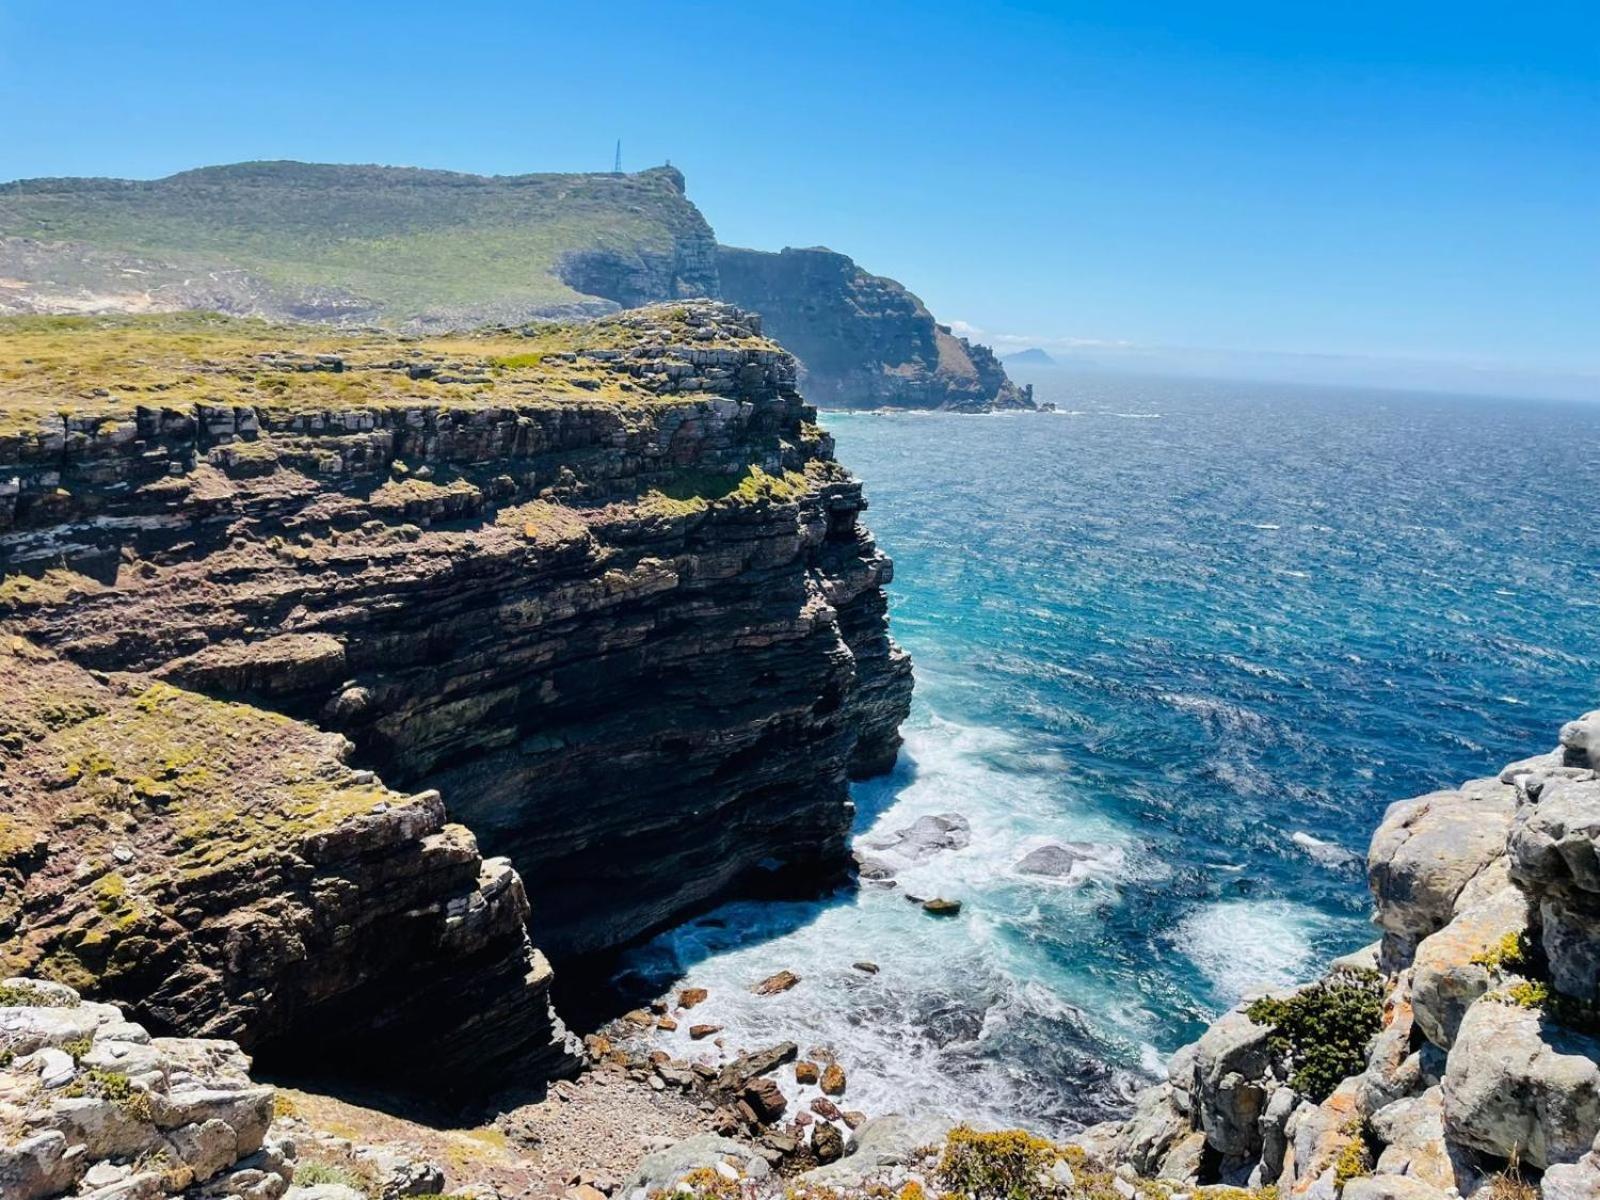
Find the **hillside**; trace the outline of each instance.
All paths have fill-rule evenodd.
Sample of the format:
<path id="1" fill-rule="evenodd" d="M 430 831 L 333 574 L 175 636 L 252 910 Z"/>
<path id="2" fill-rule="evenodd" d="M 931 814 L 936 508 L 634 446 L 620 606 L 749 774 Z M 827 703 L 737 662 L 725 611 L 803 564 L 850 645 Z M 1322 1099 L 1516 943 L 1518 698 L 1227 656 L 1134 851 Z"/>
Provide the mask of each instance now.
<path id="1" fill-rule="evenodd" d="M 1033 406 L 989 351 L 955 336 L 901 283 L 862 271 L 850 258 L 824 250 L 749 251 L 717 246 L 711 227 L 686 195 L 683 175 L 668 165 L 631 174 L 545 174 L 492 177 L 414 168 L 282 162 L 211 166 L 155 180 L 39 179 L 0 184 L 0 316 L 213 310 L 234 315 L 384 327 L 426 333 L 547 318 L 589 317 L 663 301 L 722 297 L 762 315 L 772 332 L 801 358 L 804 383 L 818 401 L 832 407 L 898 406 L 972 411 Z"/>
<path id="2" fill-rule="evenodd" d="M 668 299 L 716 295 L 714 238 L 702 215 L 685 197 L 682 175 L 669 167 L 628 174 L 550 174 L 492 177 L 410 168 L 263 162 L 203 168 L 152 181 L 41 178 L 0 185 L 0 313 L 132 311 L 202 308 L 269 317 L 389 324 L 425 329 L 525 320 L 537 316 L 586 315 Z"/>

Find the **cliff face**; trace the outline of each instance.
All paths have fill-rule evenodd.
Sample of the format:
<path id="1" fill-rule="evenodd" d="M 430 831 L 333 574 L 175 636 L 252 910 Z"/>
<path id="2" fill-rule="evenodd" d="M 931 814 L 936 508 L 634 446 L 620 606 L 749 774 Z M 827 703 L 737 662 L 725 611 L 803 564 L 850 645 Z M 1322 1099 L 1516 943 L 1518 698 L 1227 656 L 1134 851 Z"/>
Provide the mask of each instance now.
<path id="1" fill-rule="evenodd" d="M 770 333 L 793 351 L 802 363 L 802 385 L 811 399 L 824 407 L 860 408 L 895 407 L 980 411 L 1034 407 L 1031 388 L 1017 388 L 990 349 L 953 335 L 947 327 L 938 325 L 921 301 L 897 281 L 866 273 L 847 257 L 825 249 L 788 249 L 774 253 L 718 246 L 718 265 L 722 295 L 733 303 L 760 313 Z"/>
<path id="2" fill-rule="evenodd" d="M 27 695 L 45 695 L 27 673 L 52 672 L 86 698 L 30 715 L 0 740 L 14 760 L 0 797 L 0 863 L 9 874 L 0 945 L 11 970 L 44 971 L 126 1001 L 159 1026 L 381 1054 L 423 1020 L 460 1033 L 435 1048 L 452 1065 L 534 1051 L 559 1066 L 562 1038 L 543 998 L 549 972 L 522 932 L 525 889 L 534 941 L 554 958 L 608 949 L 752 881 L 788 873 L 814 884 L 845 866 L 849 777 L 887 768 L 909 700 L 909 663 L 887 636 L 883 587 L 891 569 L 857 518 L 865 504 L 794 388 L 794 362 L 734 310 L 706 305 L 640 311 L 577 330 L 423 344 L 235 324 L 37 325 L 24 385 L 84 375 L 75 363 L 97 361 L 107 396 L 12 398 L 0 444 L 1 627 Z M 97 758 L 108 724 L 119 749 Z"/>
<path id="3" fill-rule="evenodd" d="M 1323 981 L 1259 1003 L 1242 1004 L 1170 1060 L 1168 1081 L 1143 1095 L 1129 1123 L 1091 1131 L 1090 1142 L 1141 1173 L 1182 1181 L 1276 1184 L 1282 1194 L 1328 1200 L 1442 1200 L 1453 1195 L 1521 1195 L 1504 1180 L 1537 1181 L 1546 1200 L 1580 1200 L 1600 1192 L 1600 712 L 1564 726 L 1556 751 L 1507 766 L 1500 775 L 1392 805 L 1372 842 L 1367 864 L 1382 941 L 1338 963 Z"/>

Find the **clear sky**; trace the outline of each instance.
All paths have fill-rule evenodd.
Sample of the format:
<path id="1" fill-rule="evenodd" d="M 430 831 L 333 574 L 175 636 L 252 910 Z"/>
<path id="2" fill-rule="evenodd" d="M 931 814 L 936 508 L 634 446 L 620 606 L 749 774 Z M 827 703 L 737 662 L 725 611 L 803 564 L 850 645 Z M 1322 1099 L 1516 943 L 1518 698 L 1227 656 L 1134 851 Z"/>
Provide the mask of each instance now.
<path id="1" fill-rule="evenodd" d="M 617 136 L 629 169 L 672 159 L 723 241 L 766 248 L 824 243 L 912 286 L 940 316 L 964 322 L 1002 345 L 1106 343 L 1279 354 L 1392 357 L 1538 377 L 1600 375 L 1600 4 L 1365 2 L 1327 4 L 1071 3 L 534 3 L 168 3 L 161 0 L 0 0 L 0 178 L 79 174 L 151 177 L 207 163 L 269 158 L 397 163 L 493 173 L 608 169 Z"/>

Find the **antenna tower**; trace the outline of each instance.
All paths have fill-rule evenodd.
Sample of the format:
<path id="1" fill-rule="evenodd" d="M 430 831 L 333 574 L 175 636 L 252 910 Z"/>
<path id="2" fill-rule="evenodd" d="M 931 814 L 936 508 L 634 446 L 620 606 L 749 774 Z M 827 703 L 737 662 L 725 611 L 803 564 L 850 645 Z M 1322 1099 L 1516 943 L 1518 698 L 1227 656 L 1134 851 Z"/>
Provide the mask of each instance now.
<path id="1" fill-rule="evenodd" d="M 613 168 L 612 174 L 620 175 L 622 172 L 622 165 L 621 142 L 620 137 L 616 143 Z"/>

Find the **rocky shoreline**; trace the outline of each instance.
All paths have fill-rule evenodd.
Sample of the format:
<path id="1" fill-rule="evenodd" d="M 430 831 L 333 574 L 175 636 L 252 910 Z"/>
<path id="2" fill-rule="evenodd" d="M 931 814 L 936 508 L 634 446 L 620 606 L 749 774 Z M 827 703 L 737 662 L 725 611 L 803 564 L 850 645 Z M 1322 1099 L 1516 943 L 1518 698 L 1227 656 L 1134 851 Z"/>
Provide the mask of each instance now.
<path id="1" fill-rule="evenodd" d="M 394 1200 L 407 1196 L 748 1200 L 922 1199 L 928 1189 L 976 1200 L 1530 1200 L 1600 1196 L 1600 712 L 1567 724 L 1556 749 L 1481 780 L 1393 805 L 1373 838 L 1367 866 L 1381 939 L 1306 986 L 1248 998 L 1173 1059 L 1127 1120 L 1087 1130 L 1071 1144 L 852 1107 L 850 1065 L 800 1027 L 768 1046 L 740 1046 L 697 1012 L 704 992 L 674 990 L 579 1042 L 551 1004 L 552 969 L 612 950 L 729 895 L 884 876 L 883 862 L 849 856 L 849 782 L 892 765 L 911 690 L 909 663 L 887 634 L 888 565 L 859 519 L 866 503 L 796 389 L 796 363 L 746 313 L 697 302 L 584 325 L 506 330 L 442 343 L 221 321 L 39 324 L 0 438 L 0 966 L 0 1192 L 5 1199 Z M 863 849 L 930 854 L 964 845 L 965 823 L 932 815 Z M 261 1082 L 312 1067 L 370 1089 L 376 1105 Z M 758 998 L 804 985 L 787 969 L 748 982 Z M 1031 853 L 1030 871 L 1071 870 L 1071 850 Z M 463 1130 L 438 1119 L 468 1101 L 491 1119 Z M 958 902 L 915 896 L 931 919 L 958 914 Z"/>
<path id="2" fill-rule="evenodd" d="M 1563 727 L 1557 750 L 1508 765 L 1499 775 L 1392 805 L 1372 841 L 1367 867 L 1381 940 L 1333 965 L 1326 978 L 1288 994 L 1243 1002 L 1170 1060 L 1167 1081 L 1145 1093 L 1128 1123 L 1091 1130 L 1085 1143 L 1144 1176 L 1265 1188 L 1314 1200 L 1440 1200 L 1452 1196 L 1510 1196 L 1517 1184 L 1548 1200 L 1576 1200 L 1600 1195 L 1600 794 L 1600 713 L 1592 713 Z"/>

